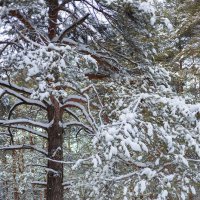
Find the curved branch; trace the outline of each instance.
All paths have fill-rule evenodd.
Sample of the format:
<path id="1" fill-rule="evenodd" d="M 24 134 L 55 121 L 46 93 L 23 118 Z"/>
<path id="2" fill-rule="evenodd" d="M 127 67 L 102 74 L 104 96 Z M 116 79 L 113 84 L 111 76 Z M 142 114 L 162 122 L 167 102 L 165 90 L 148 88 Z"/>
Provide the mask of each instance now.
<path id="1" fill-rule="evenodd" d="M 85 97 L 78 95 L 69 95 L 65 100 L 64 98 L 64 103 L 66 103 L 68 101 L 79 102 L 83 103 L 87 103 L 87 99 Z"/>
<path id="2" fill-rule="evenodd" d="M 14 144 L 13 134 L 12 133 L 11 128 L 14 128 L 24 130 L 36 135 L 44 138 L 47 138 L 47 136 L 37 131 L 35 131 L 24 126 L 8 126 L 8 131 L 10 135 L 11 141 L 10 139 L 10 144 Z M 9 111 L 8 116 L 8 120 L 10 120 L 14 110 L 19 106 L 22 105 L 27 104 L 29 104 L 22 101 L 15 103 L 11 108 Z"/>
<path id="3" fill-rule="evenodd" d="M 48 154 L 45 150 L 38 148 L 34 145 L 30 145 L 24 144 L 22 145 L 13 145 L 0 147 L 0 150 L 14 150 L 27 149 L 31 149 L 43 154 L 43 155 L 48 156 Z"/>
<path id="4" fill-rule="evenodd" d="M 4 91 L 10 95 L 14 96 L 22 101 L 23 103 L 24 104 L 37 106 L 41 108 L 45 109 L 47 108 L 45 104 L 38 100 L 30 99 L 22 95 L 17 92 L 14 91 L 14 90 L 7 88 L 3 89 L 6 90 Z"/>
<path id="5" fill-rule="evenodd" d="M 0 120 L 0 126 L 4 126 L 6 127 L 12 125 L 16 125 L 20 124 L 29 125 L 40 128 L 47 130 L 45 129 L 49 128 L 50 124 L 43 123 L 34 121 L 33 120 L 25 119 L 21 118 L 23 119 L 4 120 Z"/>
<path id="6" fill-rule="evenodd" d="M 10 137 L 10 134 L 6 132 L 0 132 L 0 135 L 5 135 Z"/>
<path id="7" fill-rule="evenodd" d="M 84 128 L 82 129 L 85 129 L 92 133 L 93 133 L 93 130 L 89 127 L 81 122 L 80 122 L 72 121 L 74 122 L 64 123 L 63 124 L 63 128 L 66 128 L 70 126 L 80 126 Z"/>
<path id="8" fill-rule="evenodd" d="M 63 108 L 62 109 L 69 107 L 74 107 L 80 109 L 88 122 L 89 122 L 90 125 L 93 126 L 93 122 L 89 115 L 84 106 L 76 102 L 69 101 L 61 107 Z"/>
<path id="9" fill-rule="evenodd" d="M 4 125 L 7 127 L 20 130 L 23 130 L 35 135 L 41 137 L 45 139 L 48 139 L 48 135 L 40 132 L 32 129 L 25 126 L 17 125 L 19 126 L 10 125 L 8 126 Z"/>
<path id="10" fill-rule="evenodd" d="M 16 84 L 10 83 L 7 81 L 3 81 L 1 78 L 0 80 L 0 86 L 1 86 L 14 90 L 16 92 L 18 92 L 30 95 L 32 94 L 33 90 L 27 89 L 29 88 L 21 87 L 17 86 Z"/>
<path id="11" fill-rule="evenodd" d="M 80 121 L 78 117 L 78 116 L 75 115 L 74 112 L 69 109 L 65 108 L 64 111 L 65 111 L 70 115 L 73 117 L 78 121 Z"/>

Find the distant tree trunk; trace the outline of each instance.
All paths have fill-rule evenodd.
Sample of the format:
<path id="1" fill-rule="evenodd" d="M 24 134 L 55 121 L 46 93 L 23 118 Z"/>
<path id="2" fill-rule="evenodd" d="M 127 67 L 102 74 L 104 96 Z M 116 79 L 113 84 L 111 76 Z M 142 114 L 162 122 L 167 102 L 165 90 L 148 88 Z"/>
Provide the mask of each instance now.
<path id="1" fill-rule="evenodd" d="M 60 110 L 59 103 L 54 97 L 51 97 L 51 98 L 53 105 L 48 107 L 48 118 L 49 122 L 53 122 L 49 129 L 48 130 L 48 157 L 54 160 L 61 161 L 63 160 L 63 147 L 62 149 L 63 141 L 63 129 L 61 125 L 62 119 L 62 111 Z M 48 159 L 47 183 L 47 200 L 63 200 L 63 184 L 62 186 L 63 180 L 63 163 L 53 161 Z"/>
<path id="2" fill-rule="evenodd" d="M 13 161 L 12 169 L 13 177 L 13 188 L 14 200 L 19 200 L 19 192 L 17 183 L 16 179 L 17 169 L 17 156 L 18 156 L 15 150 L 14 149 L 12 153 Z"/>
<path id="3" fill-rule="evenodd" d="M 180 95 L 181 94 L 184 92 L 184 86 L 183 88 L 184 84 L 183 71 L 183 61 L 182 58 L 179 62 L 179 70 L 180 78 L 177 83 L 178 84 L 177 89 L 178 87 L 177 91 Z M 180 53 L 182 52 L 183 48 L 181 40 L 181 38 L 179 38 L 178 47 Z"/>
<path id="4" fill-rule="evenodd" d="M 182 59 L 179 63 L 179 69 L 180 79 L 178 81 L 178 93 L 182 94 L 184 91 L 184 87 L 183 89 L 184 84 L 183 80 L 184 82 L 183 73 L 183 63 Z"/>

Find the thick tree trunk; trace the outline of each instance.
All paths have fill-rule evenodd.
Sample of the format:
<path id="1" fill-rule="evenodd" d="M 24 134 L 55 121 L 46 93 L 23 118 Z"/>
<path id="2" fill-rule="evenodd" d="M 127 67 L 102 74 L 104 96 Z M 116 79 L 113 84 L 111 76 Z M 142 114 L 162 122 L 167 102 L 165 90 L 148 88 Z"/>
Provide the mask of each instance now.
<path id="1" fill-rule="evenodd" d="M 63 147 L 62 149 L 63 143 L 63 129 L 61 125 L 62 117 L 62 113 L 60 110 L 59 104 L 56 99 L 52 98 L 52 101 L 53 105 L 48 108 L 48 116 L 49 122 L 53 122 L 52 126 L 48 129 L 48 155 L 51 160 L 48 160 L 47 179 L 47 200 L 63 200 L 63 185 L 62 187 L 63 179 L 63 165 L 60 161 L 64 160 L 63 159 Z M 57 160 L 58 162 L 54 161 Z"/>

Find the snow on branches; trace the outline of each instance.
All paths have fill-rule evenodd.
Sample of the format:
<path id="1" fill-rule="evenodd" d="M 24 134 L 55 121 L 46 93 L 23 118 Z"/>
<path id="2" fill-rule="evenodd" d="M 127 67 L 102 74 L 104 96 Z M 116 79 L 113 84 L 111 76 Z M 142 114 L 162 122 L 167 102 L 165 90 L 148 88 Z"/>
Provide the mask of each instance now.
<path id="1" fill-rule="evenodd" d="M 199 180 L 199 176 L 196 170 L 199 168 L 200 148 L 200 121 L 196 118 L 197 114 L 200 110 L 200 105 L 187 104 L 184 99 L 178 97 L 168 96 L 150 93 L 142 93 L 137 95 L 133 95 L 129 102 L 129 106 L 120 111 L 119 118 L 111 123 L 100 127 L 98 133 L 93 139 L 93 144 L 95 148 L 96 156 L 95 158 L 96 162 L 94 171 L 88 176 L 86 172 L 86 178 L 92 183 L 91 194 L 100 199 L 105 199 L 108 195 L 122 199 L 122 193 L 124 199 L 129 199 L 133 197 L 141 197 L 147 199 L 152 199 L 162 200 L 170 198 L 175 198 L 186 199 L 190 193 L 195 194 L 195 185 Z M 112 188 L 109 194 L 101 192 L 110 187 Z"/>

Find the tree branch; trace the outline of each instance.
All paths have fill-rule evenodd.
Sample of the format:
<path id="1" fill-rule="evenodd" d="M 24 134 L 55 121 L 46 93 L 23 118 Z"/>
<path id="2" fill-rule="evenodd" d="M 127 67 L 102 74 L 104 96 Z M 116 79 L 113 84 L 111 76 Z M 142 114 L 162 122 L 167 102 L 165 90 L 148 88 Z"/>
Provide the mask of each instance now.
<path id="1" fill-rule="evenodd" d="M 111 72 L 120 72 L 120 68 L 116 66 L 116 64 L 110 64 L 114 61 L 116 63 L 114 59 L 113 61 L 114 58 L 108 57 L 100 53 L 94 53 L 96 52 L 91 50 L 85 45 L 77 45 L 79 44 L 71 39 L 65 38 L 64 38 L 62 42 L 64 44 L 66 44 L 72 46 L 76 46 L 78 51 L 81 53 L 88 55 L 89 55 L 94 59 L 96 60 L 99 66 L 101 66 L 101 69 L 104 69 L 105 73 L 106 71 L 105 76 L 102 72 L 100 75 L 97 73 L 92 74 L 88 73 L 85 75 L 92 79 L 100 79 L 110 77 Z M 111 62 L 107 61 L 110 60 L 111 60 Z"/>
<path id="2" fill-rule="evenodd" d="M 63 124 L 63 128 L 66 128 L 70 126 L 80 126 L 92 133 L 93 133 L 93 130 L 89 127 L 81 122 L 73 121 L 74 122 L 64 123 Z"/>
<path id="3" fill-rule="evenodd" d="M 9 10 L 9 15 L 13 17 L 15 17 L 21 21 L 28 29 L 35 32 L 35 28 L 33 26 L 25 17 L 22 13 L 21 14 L 19 10 Z"/>
<path id="4" fill-rule="evenodd" d="M 22 124 L 29 125 L 40 128 L 47 130 L 45 129 L 49 128 L 50 124 L 43 123 L 34 121 L 27 119 L 14 119 L 10 120 L 0 120 L 0 126 L 4 126 L 6 127 L 10 125 L 15 125 Z"/>
<path id="5" fill-rule="evenodd" d="M 79 103 L 71 101 L 69 101 L 65 103 L 62 107 L 62 109 L 68 108 L 71 107 L 77 108 L 81 110 L 86 119 L 93 128 L 93 122 L 89 115 L 84 106 Z"/>
<path id="6" fill-rule="evenodd" d="M 38 35 L 39 35 L 42 40 L 42 41 L 47 42 L 46 38 L 44 36 L 37 32 L 36 28 L 32 25 L 30 21 L 27 19 L 26 18 L 19 10 L 9 10 L 9 15 L 13 17 L 15 17 L 29 29 L 29 31 L 31 31 L 37 34 Z"/>
<path id="7" fill-rule="evenodd" d="M 16 84 L 10 83 L 7 81 L 3 81 L 1 78 L 0 81 L 0 86 L 1 86 L 12 89 L 13 90 L 16 92 L 18 92 L 30 95 L 32 94 L 33 90 L 27 89 L 29 88 L 21 87 L 17 86 Z"/>
<path id="8" fill-rule="evenodd" d="M 14 91 L 14 90 L 7 88 L 5 88 L 4 91 L 9 94 L 21 100 L 23 103 L 24 104 L 37 106 L 41 108 L 45 109 L 47 108 L 45 104 L 44 104 L 40 101 L 32 99 L 30 99 L 22 95 L 17 92 Z"/>
<path id="9" fill-rule="evenodd" d="M 57 42 L 62 42 L 62 41 L 66 34 L 70 32 L 74 29 L 79 25 L 83 23 L 88 17 L 90 15 L 88 12 L 87 14 L 75 22 L 69 27 L 68 27 L 62 32 L 58 38 Z"/>
<path id="10" fill-rule="evenodd" d="M 20 130 L 23 130 L 35 135 L 43 138 L 48 139 L 48 135 L 40 132 L 32 129 L 25 126 L 19 126 L 21 125 L 16 126 L 12 125 L 7 126 L 5 125 L 7 127 Z"/>
<path id="11" fill-rule="evenodd" d="M 31 149 L 43 154 L 43 155 L 48 156 L 48 154 L 45 150 L 38 148 L 34 145 L 30 145 L 24 144 L 22 145 L 13 145 L 0 147 L 0 150 L 14 150 L 27 149 Z"/>

